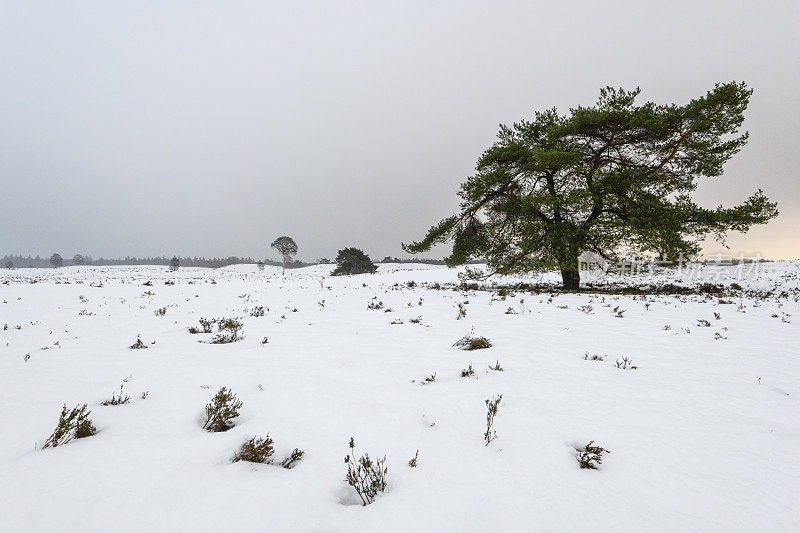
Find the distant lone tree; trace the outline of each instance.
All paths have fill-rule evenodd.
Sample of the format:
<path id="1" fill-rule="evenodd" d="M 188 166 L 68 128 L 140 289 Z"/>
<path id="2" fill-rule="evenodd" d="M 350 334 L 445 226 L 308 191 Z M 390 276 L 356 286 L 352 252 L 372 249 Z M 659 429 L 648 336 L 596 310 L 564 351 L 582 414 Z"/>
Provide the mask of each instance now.
<path id="1" fill-rule="evenodd" d="M 683 105 L 634 104 L 640 90 L 602 89 L 596 106 L 572 108 L 568 115 L 559 115 L 555 109 L 535 113 L 533 121 L 522 120 L 510 127 L 501 124 L 497 141 L 480 156 L 474 173 L 461 187 L 459 195 L 462 199 L 460 212 L 432 227 L 421 241 L 402 246 L 408 253 L 420 253 L 439 243 L 450 241 L 454 244 L 446 263 L 450 266 L 462 265 L 474 258 L 487 258 L 488 272 L 481 277 L 512 274 L 552 268 L 560 269 L 564 289 L 577 290 L 580 284 L 579 255 L 587 250 L 615 262 L 622 253 L 656 253 L 671 258 L 698 253 L 702 239 L 710 235 L 723 242 L 728 230 L 745 231 L 755 224 L 764 224 L 779 213 L 759 189 L 743 203 L 734 207 L 702 208 L 690 198 L 699 178 L 721 176 L 724 164 L 747 143 L 748 133 L 738 134 L 752 91 L 743 83 L 731 82 L 717 85 L 704 96 Z"/>
<path id="2" fill-rule="evenodd" d="M 352 247 L 339 250 L 335 260 L 337 267 L 330 275 L 345 275 L 369 273 L 373 273 L 377 270 L 377 266 L 372 261 L 362 250 Z"/>
<path id="3" fill-rule="evenodd" d="M 53 253 L 50 259 L 50 263 L 54 268 L 58 268 L 62 266 L 63 266 L 63 260 L 59 253 Z"/>
<path id="4" fill-rule="evenodd" d="M 83 265 L 85 264 L 85 260 L 84 256 L 80 254 L 77 254 L 73 256 L 73 265 Z"/>
<path id="5" fill-rule="evenodd" d="M 286 236 L 282 236 L 277 238 L 271 245 L 271 247 L 279 252 L 282 257 L 282 273 L 285 273 L 286 264 L 291 261 L 292 256 L 297 253 L 298 247 L 294 240 L 290 237 Z"/>
<path id="6" fill-rule="evenodd" d="M 260 260 L 256 263 L 258 269 L 261 271 L 263 271 L 265 267 L 265 265 L 264 261 Z"/>
<path id="7" fill-rule="evenodd" d="M 177 256 L 172 256 L 174 257 L 170 259 L 169 264 L 169 270 L 172 271 L 176 271 L 178 270 L 180 266 L 180 262 Z"/>

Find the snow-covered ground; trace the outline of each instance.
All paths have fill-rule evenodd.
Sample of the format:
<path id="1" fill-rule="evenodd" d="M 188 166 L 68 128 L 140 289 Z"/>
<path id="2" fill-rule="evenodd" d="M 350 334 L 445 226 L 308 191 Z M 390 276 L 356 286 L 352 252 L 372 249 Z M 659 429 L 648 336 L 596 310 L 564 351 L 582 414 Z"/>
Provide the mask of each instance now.
<path id="1" fill-rule="evenodd" d="M 503 298 L 497 291 L 435 290 L 433 284 L 457 283 L 457 271 L 437 266 L 384 264 L 375 275 L 329 278 L 330 265 L 288 271 L 244 265 L 217 270 L 185 268 L 169 273 L 165 267 L 71 267 L 54 270 L 10 270 L 0 276 L 0 531 L 796 531 L 800 522 L 800 318 L 798 311 L 800 262 L 763 263 L 739 280 L 734 268 L 680 273 L 634 278 L 633 282 L 734 283 L 767 294 L 701 295 L 621 296 L 606 294 L 511 293 Z M 347 445 L 352 435 L 358 452 L 387 457 L 388 488 L 374 503 L 364 508 L 345 481 Z M 88 404 L 98 434 L 52 449 L 41 449 L 64 405 Z M 222 434 L 202 430 L 204 406 L 222 385 L 231 388 L 244 403 L 235 427 Z M 278 461 L 296 447 L 306 452 L 296 468 L 230 461 L 246 438 L 268 434 L 274 439 Z M 224 346 L 206 343 L 213 335 L 188 333 L 201 317 L 240 317 L 244 323 L 244 340 Z M 592 440 L 611 451 L 597 470 L 579 469 L 575 450 Z M 486 399 L 503 394 L 495 424 L 498 439 L 485 446 Z M 452 344 L 473 330 L 495 344 L 486 350 L 461 351 Z M 123 382 L 129 404 L 102 407 Z M 630 358 L 637 369 L 617 369 L 616 359 Z M 128 349 L 138 337 L 150 347 L 145 350 Z M 458 301 L 465 305 L 466 317 L 456 321 Z M 256 306 L 266 307 L 262 318 L 248 314 Z M 459 377 L 470 364 L 476 370 L 473 377 Z M 603 361 L 584 360 L 586 354 L 606 356 Z M 369 310 L 367 304 L 380 301 L 385 309 Z M 549 274 L 524 281 L 557 280 Z M 407 465 L 419 449 L 418 467 Z M 424 377 L 436 373 L 435 383 L 423 384 Z M 504 371 L 489 370 L 498 360 Z"/>

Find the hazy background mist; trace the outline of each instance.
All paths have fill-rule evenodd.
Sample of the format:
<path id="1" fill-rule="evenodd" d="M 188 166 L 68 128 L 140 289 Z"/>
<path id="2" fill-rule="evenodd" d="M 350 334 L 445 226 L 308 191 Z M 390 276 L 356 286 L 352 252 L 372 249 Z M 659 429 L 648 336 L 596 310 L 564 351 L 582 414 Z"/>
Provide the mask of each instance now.
<path id="1" fill-rule="evenodd" d="M 800 189 L 797 160 L 800 143 L 800 2 L 294 2 L 290 3 L 159 1 L 43 2 L 28 0 L 0 3 L 0 253 L 19 253 L 105 256 L 141 255 L 276 256 L 267 248 L 275 237 L 288 233 L 300 244 L 299 258 L 333 257 L 342 246 L 357 245 L 375 257 L 403 255 L 399 243 L 420 238 L 428 227 L 454 212 L 458 205 L 457 190 L 482 151 L 493 142 L 498 125 L 531 116 L 534 110 L 594 103 L 600 86 L 642 87 L 642 100 L 683 103 L 706 92 L 717 81 L 744 80 L 755 90 L 744 126 L 752 134 L 748 146 L 728 164 L 724 177 L 702 185 L 696 198 L 705 206 L 738 203 L 759 187 L 780 206 L 779 219 L 728 241 L 734 251 L 761 252 L 771 258 L 800 258 Z M 441 258 L 448 250 L 441 247 L 428 255 Z"/>

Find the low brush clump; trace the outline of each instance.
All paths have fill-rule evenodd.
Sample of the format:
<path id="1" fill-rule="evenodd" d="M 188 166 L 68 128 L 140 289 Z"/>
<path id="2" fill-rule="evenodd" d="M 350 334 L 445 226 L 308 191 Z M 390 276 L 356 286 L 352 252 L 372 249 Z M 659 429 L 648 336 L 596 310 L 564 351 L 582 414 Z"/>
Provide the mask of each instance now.
<path id="1" fill-rule="evenodd" d="M 489 339 L 482 337 L 474 337 L 470 335 L 466 335 L 454 343 L 453 346 L 457 347 L 462 350 L 467 350 L 467 351 L 490 348 L 492 344 Z"/>
<path id="2" fill-rule="evenodd" d="M 386 486 L 386 475 L 388 471 L 385 465 L 386 457 L 373 461 L 367 453 L 356 459 L 354 452 L 355 443 L 352 436 L 349 443 L 350 453 L 345 457 L 344 461 L 348 468 L 346 477 L 346 481 L 356 492 L 365 506 L 373 502 L 377 495 L 385 490 Z"/>
<path id="3" fill-rule="evenodd" d="M 474 370 L 473 368 L 470 364 L 467 369 L 462 369 L 461 374 L 460 372 L 460 377 L 470 377 L 474 375 Z"/>
<path id="4" fill-rule="evenodd" d="M 577 449 L 577 459 L 581 469 L 597 469 L 597 465 L 602 464 L 602 455 L 605 453 L 611 453 L 610 451 L 599 446 L 593 446 L 594 441 L 590 441 L 583 449 Z"/>
<path id="5" fill-rule="evenodd" d="M 291 452 L 291 454 L 281 461 L 280 466 L 287 469 L 290 469 L 294 467 L 296 462 L 300 461 L 304 455 L 304 451 L 296 448 Z"/>
<path id="6" fill-rule="evenodd" d="M 243 327 L 243 323 L 237 319 L 233 318 L 223 318 L 218 321 L 218 334 L 210 342 L 213 344 L 226 344 L 236 342 L 244 338 L 239 334 Z"/>
<path id="7" fill-rule="evenodd" d="M 86 411 L 87 405 L 78 406 L 68 411 L 65 403 L 62 409 L 56 429 L 45 442 L 41 449 L 59 446 L 65 444 L 74 438 L 77 439 L 88 437 L 96 434 L 96 429 L 89 418 L 91 411 Z"/>
<path id="8" fill-rule="evenodd" d="M 269 464 L 272 460 L 271 458 L 274 453 L 273 441 L 268 435 L 263 439 L 256 437 L 251 438 L 243 444 L 240 450 L 233 459 L 234 462 L 243 461 Z"/>
<path id="9" fill-rule="evenodd" d="M 239 416 L 239 410 L 242 406 L 242 403 L 233 392 L 223 386 L 205 407 L 205 413 L 207 418 L 202 428 L 210 432 L 223 432 L 229 430 L 234 426 L 233 419 Z"/>
<path id="10" fill-rule="evenodd" d="M 133 349 L 147 349 L 148 347 L 147 345 L 143 343 L 139 337 L 137 337 L 137 339 L 135 343 L 128 348 Z"/>
<path id="11" fill-rule="evenodd" d="M 126 404 L 130 402 L 130 396 L 126 395 L 123 396 L 123 383 L 120 386 L 120 392 L 118 396 L 113 394 L 111 399 L 103 401 L 100 405 L 106 406 L 110 406 Z M 144 395 L 143 399 L 147 397 Z"/>
<path id="12" fill-rule="evenodd" d="M 250 316 L 255 317 L 263 317 L 265 314 L 265 308 L 262 306 L 256 306 L 252 310 L 251 309 Z"/>

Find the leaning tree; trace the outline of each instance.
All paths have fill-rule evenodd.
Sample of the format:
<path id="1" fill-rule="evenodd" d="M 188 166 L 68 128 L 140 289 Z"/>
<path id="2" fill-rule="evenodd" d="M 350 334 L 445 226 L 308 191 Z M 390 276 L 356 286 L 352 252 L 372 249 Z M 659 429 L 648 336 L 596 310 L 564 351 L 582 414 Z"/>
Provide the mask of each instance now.
<path id="1" fill-rule="evenodd" d="M 285 236 L 280 236 L 271 245 L 272 248 L 278 251 L 282 256 L 282 265 L 283 269 L 282 273 L 285 274 L 286 265 L 291 259 L 293 255 L 297 253 L 298 247 L 295 241 L 291 237 Z"/>
<path id="2" fill-rule="evenodd" d="M 717 84 L 714 89 L 682 106 L 635 102 L 640 90 L 603 89 L 596 106 L 575 108 L 560 116 L 555 109 L 535 113 L 533 121 L 522 120 L 510 127 L 501 124 L 497 141 L 479 157 L 475 174 L 469 177 L 458 192 L 462 200 L 460 212 L 432 227 L 421 241 L 402 246 L 409 253 L 419 253 L 447 240 L 454 243 L 447 264 L 454 267 L 475 258 L 487 258 L 488 268 L 484 276 L 512 274 L 551 268 L 560 269 L 564 288 L 575 291 L 580 285 L 579 255 L 587 250 L 615 262 L 622 253 L 656 253 L 671 258 L 698 253 L 703 239 L 711 235 L 722 243 L 730 230 L 745 231 L 755 224 L 763 224 L 778 214 L 776 204 L 769 201 L 760 189 L 737 207 L 703 208 L 690 198 L 699 178 L 721 176 L 724 164 L 747 143 L 748 133 L 738 134 L 752 91 L 743 83 Z"/>

